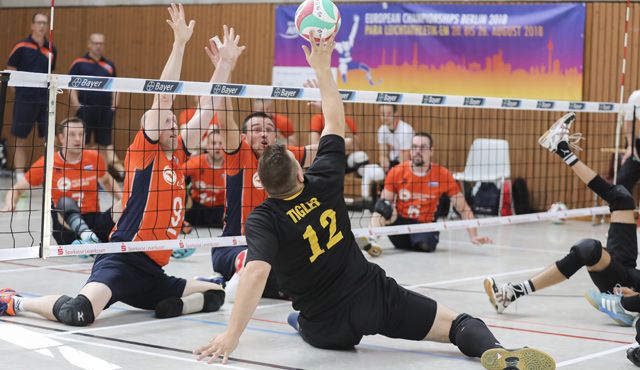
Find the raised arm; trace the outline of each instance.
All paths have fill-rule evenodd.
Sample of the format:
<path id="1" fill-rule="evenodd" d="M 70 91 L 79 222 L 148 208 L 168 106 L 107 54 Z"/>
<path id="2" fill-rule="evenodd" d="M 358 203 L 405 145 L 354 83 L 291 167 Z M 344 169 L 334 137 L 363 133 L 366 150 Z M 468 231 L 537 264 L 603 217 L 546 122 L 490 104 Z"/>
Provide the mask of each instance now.
<path id="1" fill-rule="evenodd" d="M 210 48 L 205 47 L 205 51 L 215 68 L 215 70 L 210 80 L 211 83 L 227 83 L 230 79 L 232 72 L 236 65 L 238 59 L 244 50 L 246 46 L 239 46 L 240 35 L 235 35 L 234 29 L 223 25 L 224 35 L 223 42 L 220 47 L 217 46 L 214 38 L 210 39 Z M 187 146 L 190 151 L 199 150 L 200 141 L 202 136 L 202 130 L 207 130 L 210 122 L 214 114 L 214 108 L 218 110 L 218 122 L 222 127 L 221 116 L 224 113 L 225 127 L 228 128 L 226 111 L 224 104 L 223 97 L 202 96 L 199 101 L 199 108 L 195 114 L 182 131 L 182 136 Z M 227 132 L 221 128 L 221 133 L 223 137 L 223 144 L 225 151 L 229 139 L 235 140 L 237 144 L 230 150 L 235 150 L 239 145 L 240 134 L 236 124 L 234 131 L 231 135 L 227 135 Z"/>
<path id="2" fill-rule="evenodd" d="M 3 212 L 13 212 L 17 203 L 20 198 L 21 194 L 25 191 L 29 189 L 30 185 L 24 177 L 23 177 L 14 185 L 12 189 L 7 192 L 5 198 L 5 202 L 1 210 Z"/>
<path id="3" fill-rule="evenodd" d="M 353 47 L 358 30 L 359 22 L 359 15 L 355 14 L 353 17 L 353 24 L 349 35 L 348 40 L 350 47 Z"/>
<path id="4" fill-rule="evenodd" d="M 309 39 L 311 50 L 305 45 L 302 46 L 308 63 L 315 71 L 320 91 L 322 102 L 322 112 L 324 117 L 325 123 L 321 136 L 330 134 L 334 134 L 345 137 L 345 120 L 343 103 L 336 83 L 330 70 L 331 56 L 335 46 L 335 35 L 318 43 L 314 42 L 314 36 L 312 33 Z"/>
<path id="5" fill-rule="evenodd" d="M 185 48 L 187 43 L 191 37 L 196 22 L 192 19 L 187 26 L 182 4 L 176 5 L 172 3 L 168 9 L 171 19 L 166 21 L 173 30 L 174 40 L 172 50 L 160 77 L 161 80 L 179 80 L 181 72 Z M 173 103 L 173 96 L 165 94 L 156 94 L 151 109 L 147 111 L 143 117 L 143 127 L 147 136 L 154 141 L 159 139 L 161 125 L 171 113 L 170 110 Z"/>

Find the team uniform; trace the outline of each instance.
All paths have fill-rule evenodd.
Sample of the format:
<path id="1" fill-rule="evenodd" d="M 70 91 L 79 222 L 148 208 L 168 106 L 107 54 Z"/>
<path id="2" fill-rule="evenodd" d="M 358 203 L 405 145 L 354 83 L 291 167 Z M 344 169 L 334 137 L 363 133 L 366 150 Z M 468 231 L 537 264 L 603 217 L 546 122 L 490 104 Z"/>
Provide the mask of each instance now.
<path id="1" fill-rule="evenodd" d="M 48 90 L 45 88 L 16 87 L 11 134 L 20 138 L 26 138 L 32 130 L 35 121 L 38 125 L 38 133 L 41 138 L 45 135 L 48 121 Z M 31 35 L 21 40 L 15 45 L 10 54 L 7 65 L 14 68 L 19 71 L 43 73 L 47 73 L 48 67 L 49 41 L 45 38 L 42 48 L 41 48 Z M 53 47 L 52 70 L 55 69 L 57 50 Z"/>
<path id="2" fill-rule="evenodd" d="M 269 114 L 277 129 L 280 134 L 286 139 L 287 138 L 295 133 L 295 128 L 291 121 L 285 116 L 277 113 Z"/>
<path id="3" fill-rule="evenodd" d="M 235 236 L 244 235 L 245 223 L 250 212 L 267 199 L 267 195 L 259 182 L 257 170 L 258 166 L 258 159 L 252 149 L 246 141 L 242 140 L 239 148 L 231 153 L 225 153 L 226 181 L 226 201 L 225 224 L 223 229 L 222 236 Z M 236 270 L 237 256 L 248 248 L 244 246 L 239 247 L 212 248 L 211 254 L 213 270 L 223 275 L 226 280 L 230 280 Z M 265 289 L 265 297 L 281 297 L 272 273 Z M 293 152 L 296 159 L 302 164 L 305 160 L 305 148 L 291 146 L 287 148 Z"/>
<path id="4" fill-rule="evenodd" d="M 399 164 L 400 156 L 400 151 L 411 149 L 412 139 L 414 135 L 412 126 L 405 122 L 400 120 L 394 130 L 391 130 L 389 126 L 385 125 L 381 125 L 378 130 L 378 145 L 391 145 L 391 150 L 389 151 L 390 169 L 396 165 Z"/>
<path id="5" fill-rule="evenodd" d="M 264 261 L 272 266 L 282 290 L 291 297 L 295 309 L 300 311 L 299 331 L 304 340 L 316 347 L 332 349 L 343 349 L 350 348 L 359 343 L 363 335 L 381 334 L 389 337 L 416 340 L 424 339 L 434 323 L 437 304 L 431 299 L 407 290 L 400 286 L 377 265 L 367 262 L 352 235 L 348 211 L 343 198 L 345 139 L 336 135 L 327 135 L 321 138 L 316 158 L 305 174 L 304 190 L 288 199 L 268 199 L 254 210 L 247 220 L 246 233 L 248 248 L 247 261 Z"/>
<path id="6" fill-rule="evenodd" d="M 82 119 L 85 124 L 86 130 L 85 141 L 89 143 L 93 132 L 95 135 L 95 142 L 100 145 L 107 146 L 112 143 L 112 133 L 114 114 L 112 109 L 113 99 L 113 93 L 109 92 L 91 91 L 77 90 L 78 98 L 81 105 L 76 114 L 78 118 Z M 116 71 L 115 64 L 102 56 L 99 61 L 94 59 L 87 53 L 82 57 L 75 59 L 72 64 L 69 73 L 71 75 L 106 77 L 116 77 Z"/>
<path id="7" fill-rule="evenodd" d="M 214 168 L 209 164 L 206 153 L 192 157 L 187 162 L 184 167 L 185 176 L 191 179 L 191 184 L 190 195 L 193 201 L 192 207 L 186 211 L 185 220 L 194 225 L 199 225 L 211 227 L 222 227 L 226 191 L 225 184 L 225 172 L 224 167 Z"/>
<path id="8" fill-rule="evenodd" d="M 622 185 L 631 193 L 633 193 L 633 189 L 638 180 L 640 180 L 640 159 L 633 155 L 626 160 L 620 168 L 617 183 Z M 628 99 L 628 103 L 637 107 L 640 105 L 640 89 L 632 92 Z M 634 138 L 632 138 L 632 142 L 626 144 L 640 151 L 640 139 L 637 137 L 640 136 L 640 126 L 637 125 Z M 635 111 L 626 112 L 625 119 L 627 121 L 634 121 L 634 119 L 640 119 L 640 109 L 636 109 Z"/>
<path id="9" fill-rule="evenodd" d="M 111 235 L 111 242 L 120 242 L 177 239 L 182 226 L 186 191 L 183 167 L 190 154 L 178 136 L 178 145 L 169 160 L 157 141 L 152 141 L 141 128 L 127 152 L 125 160 L 126 173 L 123 198 L 123 213 Z M 112 292 L 112 297 L 107 306 L 119 301 L 143 309 L 154 309 L 159 302 L 167 298 L 181 297 L 186 285 L 186 280 L 166 275 L 163 268 L 170 260 L 172 250 L 137 253 L 105 254 L 97 256 L 88 282 L 99 282 L 108 286 Z"/>
<path id="10" fill-rule="evenodd" d="M 435 221 L 435 214 L 442 195 L 451 197 L 460 192 L 460 187 L 451 174 L 447 169 L 437 164 L 431 164 L 430 170 L 423 176 L 416 175 L 412 170 L 411 161 L 407 161 L 390 169 L 385 180 L 384 189 L 396 195 L 396 207 L 398 215 L 397 220 L 391 225 L 406 225 L 422 223 L 429 223 Z M 403 235 L 392 235 L 388 237 L 394 246 L 401 249 L 415 249 L 419 242 L 423 242 L 434 249 L 439 240 L 439 232 L 428 232 L 426 233 L 415 233 Z"/>
<path id="11" fill-rule="evenodd" d="M 91 150 L 83 150 L 80 162 L 76 163 L 70 163 L 65 160 L 61 152 L 57 152 L 54 157 L 51 194 L 52 198 L 52 221 L 53 237 L 59 245 L 71 244 L 77 237 L 75 232 L 64 227 L 57 217 L 65 212 L 59 205 L 62 198 L 72 198 L 79 208 L 82 218 L 89 227 L 103 242 L 107 242 L 109 234 L 114 225 L 110 209 L 104 212 L 100 212 L 98 192 L 98 179 L 106 175 L 106 167 L 104 161 L 97 151 Z M 25 174 L 25 180 L 32 186 L 40 186 L 44 183 L 45 159 L 42 155 Z"/>

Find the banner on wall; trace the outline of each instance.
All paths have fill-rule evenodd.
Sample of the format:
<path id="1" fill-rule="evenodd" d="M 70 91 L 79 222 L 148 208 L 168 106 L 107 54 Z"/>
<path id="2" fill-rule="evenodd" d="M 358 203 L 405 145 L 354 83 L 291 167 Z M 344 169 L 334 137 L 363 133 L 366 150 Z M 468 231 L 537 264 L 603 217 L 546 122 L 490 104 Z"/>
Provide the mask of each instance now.
<path id="1" fill-rule="evenodd" d="M 582 100 L 582 95 L 585 7 L 582 3 L 492 5 L 470 4 L 441 5 L 419 4 L 379 3 L 375 4 L 338 4 L 342 21 L 332 62 L 332 67 L 340 89 L 408 92 L 453 95 L 470 95 L 565 100 Z M 294 16 L 297 5 L 276 7 L 276 35 L 272 84 L 278 86 L 301 86 L 306 79 L 313 76 L 313 71 L 308 67 L 301 46 L 306 41 L 298 36 L 294 23 Z"/>

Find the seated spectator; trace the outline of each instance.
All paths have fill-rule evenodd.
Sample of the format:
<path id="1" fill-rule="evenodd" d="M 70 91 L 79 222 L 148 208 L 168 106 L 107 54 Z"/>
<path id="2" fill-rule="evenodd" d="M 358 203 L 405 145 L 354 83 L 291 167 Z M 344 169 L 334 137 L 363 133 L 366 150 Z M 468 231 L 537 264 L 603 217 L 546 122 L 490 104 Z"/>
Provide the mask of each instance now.
<path id="1" fill-rule="evenodd" d="M 378 143 L 380 147 L 379 161 L 386 173 L 397 164 L 402 163 L 409 159 L 409 150 L 412 144 L 413 130 L 411 125 L 399 119 L 397 115 L 397 105 L 383 104 L 379 106 L 380 113 L 381 125 L 378 130 Z"/>

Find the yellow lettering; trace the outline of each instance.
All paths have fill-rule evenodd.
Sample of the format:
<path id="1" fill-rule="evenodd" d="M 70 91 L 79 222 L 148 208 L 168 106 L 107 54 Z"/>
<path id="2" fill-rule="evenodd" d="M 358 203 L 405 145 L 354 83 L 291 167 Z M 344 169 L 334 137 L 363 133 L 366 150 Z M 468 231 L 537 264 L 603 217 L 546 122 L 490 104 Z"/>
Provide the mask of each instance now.
<path id="1" fill-rule="evenodd" d="M 295 213 L 293 209 L 290 210 L 286 212 L 289 217 L 291 218 L 294 223 L 296 223 L 300 220 L 299 219 Z"/>

